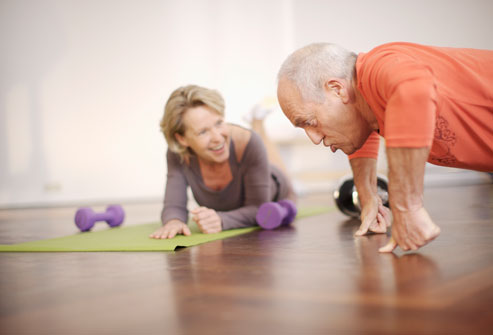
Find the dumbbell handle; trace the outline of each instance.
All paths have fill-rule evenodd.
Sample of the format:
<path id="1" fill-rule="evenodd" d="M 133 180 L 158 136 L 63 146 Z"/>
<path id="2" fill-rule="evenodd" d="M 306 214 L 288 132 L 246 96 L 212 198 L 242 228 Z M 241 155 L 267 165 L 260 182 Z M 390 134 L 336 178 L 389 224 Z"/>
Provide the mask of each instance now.
<path id="1" fill-rule="evenodd" d="M 282 206 L 278 206 L 280 207 L 276 207 L 280 210 L 281 214 L 281 215 L 284 219 L 286 217 L 288 213 L 286 208 Z M 267 213 L 267 217 L 268 219 L 273 211 L 272 207 L 271 209 L 270 207 Z"/>
<path id="2" fill-rule="evenodd" d="M 94 213 L 92 217 L 94 221 L 94 222 L 101 221 L 107 221 L 107 220 L 112 218 L 112 214 L 108 212 L 103 212 L 101 213 Z"/>

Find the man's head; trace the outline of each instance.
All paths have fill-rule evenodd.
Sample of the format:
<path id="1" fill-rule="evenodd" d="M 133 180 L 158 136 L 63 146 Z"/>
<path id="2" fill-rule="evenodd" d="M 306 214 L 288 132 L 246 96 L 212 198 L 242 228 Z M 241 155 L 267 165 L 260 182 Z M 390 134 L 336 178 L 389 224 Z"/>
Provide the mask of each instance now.
<path id="1" fill-rule="evenodd" d="M 313 143 L 318 144 L 322 141 L 325 146 L 330 146 L 333 152 L 340 149 L 349 155 L 361 147 L 370 133 L 367 122 L 358 111 L 353 80 L 357 55 L 335 44 L 318 43 L 306 46 L 296 51 L 287 58 L 281 67 L 278 76 L 278 97 L 282 110 L 294 126 L 303 128 Z"/>

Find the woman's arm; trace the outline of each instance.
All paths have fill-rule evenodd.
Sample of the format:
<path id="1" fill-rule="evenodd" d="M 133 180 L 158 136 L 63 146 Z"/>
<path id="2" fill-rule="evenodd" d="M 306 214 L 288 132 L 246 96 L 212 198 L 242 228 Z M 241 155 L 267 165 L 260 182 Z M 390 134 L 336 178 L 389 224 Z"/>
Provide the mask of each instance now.
<path id="1" fill-rule="evenodd" d="M 171 238 L 178 234 L 190 235 L 190 231 L 187 226 L 186 223 L 188 219 L 187 202 L 187 186 L 188 184 L 183 173 L 183 164 L 177 154 L 173 153 L 168 150 L 167 155 L 167 178 L 163 209 L 161 215 L 162 227 L 149 236 L 153 238 Z"/>

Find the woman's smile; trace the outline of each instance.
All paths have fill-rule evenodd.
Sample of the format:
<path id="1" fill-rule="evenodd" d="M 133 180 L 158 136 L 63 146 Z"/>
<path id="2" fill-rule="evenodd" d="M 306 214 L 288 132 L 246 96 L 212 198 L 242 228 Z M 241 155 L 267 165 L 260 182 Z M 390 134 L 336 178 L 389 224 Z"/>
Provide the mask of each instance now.
<path id="1" fill-rule="evenodd" d="M 225 146 L 225 142 L 222 143 L 216 146 L 210 148 L 209 150 L 213 151 L 213 153 L 218 154 L 222 154 L 224 151 Z"/>

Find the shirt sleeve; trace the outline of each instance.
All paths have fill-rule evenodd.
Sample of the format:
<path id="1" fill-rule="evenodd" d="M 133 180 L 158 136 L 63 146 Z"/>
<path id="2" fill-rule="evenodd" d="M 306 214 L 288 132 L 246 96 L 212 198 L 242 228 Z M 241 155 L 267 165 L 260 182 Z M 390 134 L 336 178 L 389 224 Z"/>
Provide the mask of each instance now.
<path id="1" fill-rule="evenodd" d="M 386 147 L 426 147 L 431 146 L 435 130 L 437 90 L 432 70 L 425 64 L 420 63 L 406 55 L 393 55 L 382 59 L 385 63 L 376 74 L 377 94 L 381 95 L 386 102 L 385 113 L 385 131 Z"/>
<path id="2" fill-rule="evenodd" d="M 187 188 L 188 184 L 183 172 L 183 164 L 180 160 L 180 156 L 168 150 L 167 153 L 167 180 L 166 184 L 163 209 L 161 215 L 162 225 L 173 219 L 177 219 L 187 224 L 188 215 L 187 204 Z"/>
<path id="3" fill-rule="evenodd" d="M 222 225 L 224 230 L 253 226 L 256 226 L 256 214 L 260 205 L 265 202 L 269 201 L 272 197 L 270 193 L 270 166 L 265 147 L 260 137 L 253 131 L 252 135 L 240 163 L 240 174 L 239 178 L 242 178 L 244 193 L 244 205 L 237 209 L 229 211 L 217 212 L 222 220 Z"/>

